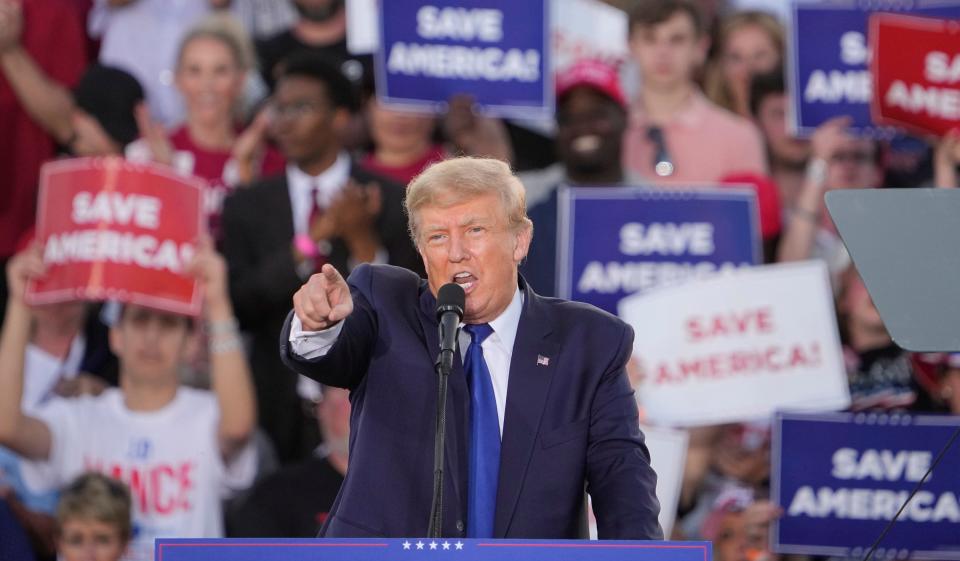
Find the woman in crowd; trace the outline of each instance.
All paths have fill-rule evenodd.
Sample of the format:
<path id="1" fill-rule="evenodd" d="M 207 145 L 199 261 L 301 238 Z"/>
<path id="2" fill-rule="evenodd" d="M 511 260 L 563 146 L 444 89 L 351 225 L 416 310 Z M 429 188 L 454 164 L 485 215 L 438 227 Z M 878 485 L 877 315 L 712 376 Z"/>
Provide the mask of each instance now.
<path id="1" fill-rule="evenodd" d="M 756 11 L 733 13 L 720 23 L 716 53 L 708 68 L 705 83 L 705 90 L 708 97 L 717 104 L 746 118 L 751 118 L 749 95 L 751 79 L 754 74 L 768 72 L 780 66 L 783 60 L 784 42 L 784 32 L 782 27 L 772 15 Z"/>
<path id="2" fill-rule="evenodd" d="M 372 96 L 366 107 L 366 113 L 373 149 L 365 155 L 361 161 L 361 165 L 370 172 L 393 180 L 405 186 L 430 163 L 443 160 L 447 155 L 443 146 L 435 141 L 436 120 L 432 115 L 403 111 L 386 107 Z"/>
<path id="3" fill-rule="evenodd" d="M 389 108 L 372 96 L 366 104 L 366 115 L 372 147 L 361 161 L 361 166 L 372 173 L 385 177 L 406 185 L 430 164 L 455 154 L 490 157 L 508 161 L 512 159 L 512 145 L 507 131 L 502 121 L 480 116 L 474 112 L 473 99 L 465 95 L 458 95 L 451 99 L 440 125 L 446 145 L 437 140 L 438 121 L 431 115 Z"/>
<path id="4" fill-rule="evenodd" d="M 262 174 L 276 173 L 283 169 L 283 160 L 277 152 L 266 146 L 265 137 L 269 122 L 268 112 L 262 112 L 244 132 L 238 125 L 239 108 L 244 94 L 246 76 L 253 66 L 252 47 L 243 30 L 236 21 L 225 15 L 216 15 L 202 21 L 184 36 L 179 49 L 175 78 L 177 87 L 183 97 L 186 110 L 186 121 L 179 127 L 168 133 L 163 127 L 151 121 L 145 106 L 138 108 L 138 120 L 142 139 L 128 148 L 127 155 L 130 160 L 148 160 L 171 165 L 180 173 L 195 175 L 207 181 L 204 205 L 210 219 L 211 231 L 216 236 L 224 198 L 237 185 L 248 182 Z"/>

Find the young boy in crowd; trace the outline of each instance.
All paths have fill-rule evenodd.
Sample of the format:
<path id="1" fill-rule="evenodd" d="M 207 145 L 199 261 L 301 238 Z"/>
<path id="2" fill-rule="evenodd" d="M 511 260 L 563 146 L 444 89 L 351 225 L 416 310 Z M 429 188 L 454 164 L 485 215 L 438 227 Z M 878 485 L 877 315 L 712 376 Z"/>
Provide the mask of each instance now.
<path id="1" fill-rule="evenodd" d="M 221 499 L 225 490 L 248 487 L 256 469 L 256 454 L 250 441 L 255 425 L 255 403 L 250 375 L 227 291 L 225 260 L 214 251 L 210 239 L 203 239 L 189 270 L 198 280 L 204 293 L 204 317 L 210 337 L 212 393 L 180 386 L 178 374 L 187 353 L 193 321 L 188 317 L 132 304 L 125 305 L 110 332 L 110 345 L 120 363 L 120 388 L 109 389 L 98 396 L 56 401 L 29 416 L 20 409 L 24 353 L 29 336 L 30 311 L 23 298 L 27 280 L 46 274 L 39 244 L 16 255 L 6 269 L 10 290 L 3 333 L 0 341 L 0 442 L 31 462 L 24 465 L 23 475 L 28 486 L 39 489 L 61 488 L 84 471 L 97 471 L 129 483 L 133 495 L 135 531 L 127 559 L 151 559 L 155 537 L 222 537 Z"/>
<path id="2" fill-rule="evenodd" d="M 132 536 L 131 512 L 132 502 L 128 488 L 120 482 L 101 474 L 87 473 L 80 476 L 63 491 L 57 510 L 56 538 L 58 557 L 63 561 L 120 561 Z"/>

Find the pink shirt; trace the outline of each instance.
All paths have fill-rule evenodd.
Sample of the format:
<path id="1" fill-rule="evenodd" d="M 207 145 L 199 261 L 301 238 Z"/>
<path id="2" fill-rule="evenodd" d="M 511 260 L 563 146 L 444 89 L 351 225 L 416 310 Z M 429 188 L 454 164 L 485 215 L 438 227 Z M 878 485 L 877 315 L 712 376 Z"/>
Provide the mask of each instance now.
<path id="1" fill-rule="evenodd" d="M 759 132 L 752 123 L 710 102 L 697 90 L 685 108 L 665 123 L 660 124 L 668 155 L 674 166 L 673 174 L 668 177 L 658 177 L 653 170 L 657 151 L 647 132 L 649 124 L 642 107 L 636 104 L 631 108 L 630 121 L 624 139 L 623 163 L 629 170 L 660 184 L 700 182 L 714 183 L 729 175 L 747 173 L 765 175 L 767 170 L 764 146 Z"/>

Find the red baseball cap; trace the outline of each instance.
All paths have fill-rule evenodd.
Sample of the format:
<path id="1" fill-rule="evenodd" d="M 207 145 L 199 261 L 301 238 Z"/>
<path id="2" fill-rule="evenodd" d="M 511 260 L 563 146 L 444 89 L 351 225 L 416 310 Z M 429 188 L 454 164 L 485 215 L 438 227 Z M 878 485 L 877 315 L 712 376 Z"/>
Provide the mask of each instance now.
<path id="1" fill-rule="evenodd" d="M 611 99 L 627 110 L 628 104 L 620 84 L 619 78 L 616 68 L 604 62 L 594 59 L 581 59 L 565 70 L 556 75 L 556 94 L 558 101 L 574 88 L 583 86 L 590 88 Z"/>

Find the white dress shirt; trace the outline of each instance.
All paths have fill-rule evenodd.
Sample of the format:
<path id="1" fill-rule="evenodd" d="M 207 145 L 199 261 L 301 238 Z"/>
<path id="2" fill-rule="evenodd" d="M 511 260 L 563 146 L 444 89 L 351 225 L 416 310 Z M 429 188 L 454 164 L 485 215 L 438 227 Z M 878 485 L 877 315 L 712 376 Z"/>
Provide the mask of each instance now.
<path id="1" fill-rule="evenodd" d="M 334 163 L 322 173 L 316 176 L 309 175 L 293 164 L 287 165 L 286 174 L 295 235 L 308 233 L 310 213 L 312 206 L 311 198 L 316 187 L 320 189 L 318 201 L 321 208 L 328 207 L 336 196 L 346 185 L 350 177 L 350 159 L 346 152 L 341 152 Z"/>
<path id="2" fill-rule="evenodd" d="M 332 166 L 317 176 L 311 176 L 292 163 L 286 167 L 286 175 L 294 228 L 294 234 L 308 234 L 310 213 L 312 208 L 312 199 L 315 188 L 319 187 L 318 201 L 321 208 L 329 206 L 336 194 L 349 182 L 351 162 L 346 152 L 341 152 Z M 315 401 L 320 397 L 320 385 L 311 379 L 301 375 L 298 378 L 298 394 L 305 399 Z"/>
<path id="3" fill-rule="evenodd" d="M 497 408 L 501 438 L 503 433 L 506 401 L 512 353 L 523 306 L 523 294 L 518 288 L 507 308 L 496 318 L 488 323 L 494 332 L 481 344 L 485 361 L 491 375 Z M 294 314 L 289 339 L 293 353 L 305 359 L 311 359 L 324 356 L 337 340 L 343 325 L 342 321 L 324 331 L 304 331 L 298 317 Z M 461 329 L 458 342 L 462 359 L 471 342 L 471 336 L 465 331 Z"/>

